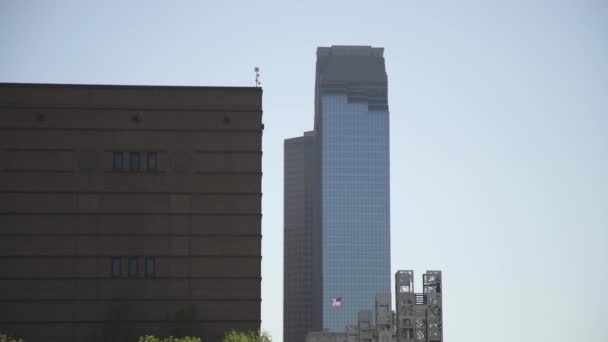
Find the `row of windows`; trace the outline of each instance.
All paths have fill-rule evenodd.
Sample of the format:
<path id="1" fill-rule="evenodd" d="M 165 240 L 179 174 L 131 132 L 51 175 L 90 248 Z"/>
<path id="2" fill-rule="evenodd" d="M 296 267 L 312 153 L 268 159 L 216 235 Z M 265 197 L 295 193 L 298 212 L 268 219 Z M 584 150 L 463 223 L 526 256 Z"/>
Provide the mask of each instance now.
<path id="1" fill-rule="evenodd" d="M 157 156 L 157 152 L 154 151 L 146 152 L 133 151 L 129 152 L 119 151 L 115 151 L 113 155 L 114 157 L 113 169 L 116 171 L 127 171 L 126 158 L 128 152 L 129 157 L 130 165 L 129 171 L 134 172 L 138 172 L 142 171 L 142 157 L 145 156 L 146 158 L 146 172 L 153 172 L 157 171 L 158 167 Z"/>
<path id="2" fill-rule="evenodd" d="M 139 256 L 132 256 L 128 257 L 127 272 L 123 272 L 122 265 L 123 265 L 122 261 L 123 257 L 117 257 L 111 257 L 111 269 L 113 277 L 119 277 L 123 276 L 136 277 L 140 276 Z M 156 258 L 152 256 L 145 256 L 144 259 L 144 276 L 149 277 L 155 276 L 156 270 Z"/>

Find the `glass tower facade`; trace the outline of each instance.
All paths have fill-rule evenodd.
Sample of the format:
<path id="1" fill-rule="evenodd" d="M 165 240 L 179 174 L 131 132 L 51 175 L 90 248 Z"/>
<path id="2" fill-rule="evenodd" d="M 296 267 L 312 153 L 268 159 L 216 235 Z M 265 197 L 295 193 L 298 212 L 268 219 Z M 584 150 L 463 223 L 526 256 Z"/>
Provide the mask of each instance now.
<path id="1" fill-rule="evenodd" d="M 320 232 L 321 294 L 322 329 L 335 332 L 343 332 L 345 327 L 356 323 L 359 310 L 373 310 L 375 294 L 380 293 L 390 293 L 390 196 L 389 157 L 389 115 L 387 99 L 387 83 L 382 49 L 367 47 L 333 47 L 318 49 L 315 129 L 319 135 L 318 148 L 320 166 L 319 215 Z M 334 301 L 340 299 L 339 307 Z"/>
<path id="2" fill-rule="evenodd" d="M 387 79 L 382 48 L 374 48 L 367 46 L 334 46 L 317 48 L 314 131 L 285 141 L 285 196 L 284 217 L 285 223 L 284 338 L 290 342 L 305 342 L 306 331 L 344 332 L 346 325 L 357 325 L 359 310 L 374 310 L 375 294 L 390 293 L 390 211 L 389 142 L 389 110 L 387 100 Z"/>
<path id="3" fill-rule="evenodd" d="M 357 311 L 374 308 L 374 296 L 378 293 L 390 293 L 389 151 L 389 140 L 388 111 L 368 111 L 368 103 L 348 103 L 346 95 L 326 95 L 321 98 L 323 112 L 322 161 L 322 236 L 323 302 L 323 327 L 331 331 L 342 332 L 345 326 L 357 323 Z M 341 297 L 340 307 L 330 305 L 331 299 Z"/>

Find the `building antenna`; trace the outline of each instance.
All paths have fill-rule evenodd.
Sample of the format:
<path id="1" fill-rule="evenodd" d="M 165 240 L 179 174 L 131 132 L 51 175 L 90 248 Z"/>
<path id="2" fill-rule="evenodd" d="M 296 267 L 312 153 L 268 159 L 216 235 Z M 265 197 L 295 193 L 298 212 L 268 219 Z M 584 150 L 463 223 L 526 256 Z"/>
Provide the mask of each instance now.
<path id="1" fill-rule="evenodd" d="M 261 85 L 261 83 L 259 79 L 260 77 L 260 68 L 256 66 L 254 69 L 256 76 L 255 81 L 255 85 L 256 87 L 260 87 Z"/>

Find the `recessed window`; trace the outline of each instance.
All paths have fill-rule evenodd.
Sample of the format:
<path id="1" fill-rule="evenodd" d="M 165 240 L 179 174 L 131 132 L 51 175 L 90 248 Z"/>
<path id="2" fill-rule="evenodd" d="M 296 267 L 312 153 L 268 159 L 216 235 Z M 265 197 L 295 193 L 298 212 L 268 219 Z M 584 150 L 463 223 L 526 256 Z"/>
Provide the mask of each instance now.
<path id="1" fill-rule="evenodd" d="M 114 165 L 113 163 L 114 170 L 121 171 L 125 170 L 124 169 L 124 152 L 120 151 L 116 151 L 118 152 L 114 152 Z"/>
<path id="2" fill-rule="evenodd" d="M 147 155 L 147 169 L 149 172 L 153 172 L 157 171 L 157 152 L 148 152 Z"/>
<path id="3" fill-rule="evenodd" d="M 119 257 L 112 257 L 111 262 L 112 271 L 112 275 L 113 277 L 117 277 L 121 275 L 121 258 Z"/>
<path id="4" fill-rule="evenodd" d="M 155 257 L 147 256 L 149 257 L 145 257 L 145 275 L 148 276 L 154 276 L 155 274 Z"/>
<path id="5" fill-rule="evenodd" d="M 131 171 L 137 172 L 140 171 L 141 166 L 140 159 L 140 152 L 131 152 L 130 155 L 130 157 Z"/>
<path id="6" fill-rule="evenodd" d="M 134 257 L 129 257 L 129 276 L 137 276 L 138 272 L 138 257 L 132 256 Z"/>

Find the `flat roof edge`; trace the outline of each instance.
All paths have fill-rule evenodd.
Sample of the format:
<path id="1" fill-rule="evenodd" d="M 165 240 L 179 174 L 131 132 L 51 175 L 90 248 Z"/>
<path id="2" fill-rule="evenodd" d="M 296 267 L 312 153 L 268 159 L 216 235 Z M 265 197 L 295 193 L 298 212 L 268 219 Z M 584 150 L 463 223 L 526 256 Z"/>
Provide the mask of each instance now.
<path id="1" fill-rule="evenodd" d="M 227 89 L 250 90 L 262 91 L 262 87 L 249 86 L 251 87 L 241 86 L 203 86 L 181 85 L 148 85 L 126 84 L 88 84 L 66 83 L 37 83 L 15 82 L 0 82 L 0 87 L 4 87 L 8 86 L 15 87 L 30 87 L 53 88 L 75 88 L 79 87 L 94 88 L 131 88 L 152 89 L 156 88 L 169 89 Z"/>

